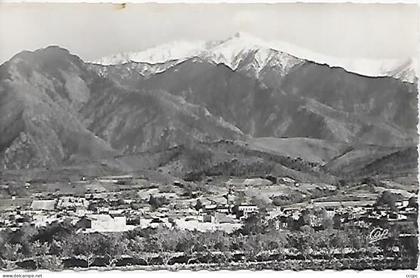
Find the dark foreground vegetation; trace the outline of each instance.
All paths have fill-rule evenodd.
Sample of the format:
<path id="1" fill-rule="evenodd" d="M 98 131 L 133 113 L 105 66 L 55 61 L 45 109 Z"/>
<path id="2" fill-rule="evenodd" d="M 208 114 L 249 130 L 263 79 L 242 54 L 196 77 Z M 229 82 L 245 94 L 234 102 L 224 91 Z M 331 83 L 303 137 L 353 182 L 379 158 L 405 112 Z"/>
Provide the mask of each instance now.
<path id="1" fill-rule="evenodd" d="M 383 269 L 413 269 L 417 267 L 418 247 L 417 236 L 401 236 L 404 232 L 397 226 L 390 227 L 389 237 L 370 243 L 369 231 L 350 226 L 337 228 L 332 227 L 316 230 L 307 225 L 302 225 L 290 230 L 278 230 L 269 222 L 265 222 L 257 216 L 249 218 L 241 229 L 229 234 L 221 231 L 205 232 L 181 230 L 176 227 L 169 228 L 165 227 L 138 229 L 122 233 L 83 233 L 74 225 L 69 222 L 53 223 L 40 229 L 26 224 L 16 231 L 6 230 L 0 232 L 0 265 L 2 269 L 13 269 L 17 268 L 58 270 L 63 269 L 86 268 L 164 269 L 274 269 L 278 270 L 287 269 Z"/>

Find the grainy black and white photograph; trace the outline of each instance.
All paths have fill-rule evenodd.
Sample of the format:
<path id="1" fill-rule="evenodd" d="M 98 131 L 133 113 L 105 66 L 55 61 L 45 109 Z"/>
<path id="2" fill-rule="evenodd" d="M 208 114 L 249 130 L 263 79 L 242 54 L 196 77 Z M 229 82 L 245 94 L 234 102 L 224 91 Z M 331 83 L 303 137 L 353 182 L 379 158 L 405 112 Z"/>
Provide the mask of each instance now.
<path id="1" fill-rule="evenodd" d="M 6 274 L 18 270 L 126 270 L 130 271 L 155 270 L 416 270 L 418 263 L 418 100 L 419 8 L 416 4 L 286 3 L 268 4 L 144 3 L 140 4 L 34 3 L 0 3 L 0 270 Z"/>

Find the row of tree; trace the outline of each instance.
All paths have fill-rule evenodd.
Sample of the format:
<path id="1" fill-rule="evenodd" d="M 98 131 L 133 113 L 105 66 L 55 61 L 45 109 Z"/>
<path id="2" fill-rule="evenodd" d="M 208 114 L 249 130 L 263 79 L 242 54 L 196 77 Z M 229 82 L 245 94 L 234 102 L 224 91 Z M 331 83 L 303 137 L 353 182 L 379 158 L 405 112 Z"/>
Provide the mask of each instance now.
<path id="1" fill-rule="evenodd" d="M 324 257 L 329 258 L 337 257 L 337 253 L 342 255 L 345 248 L 355 251 L 372 247 L 366 234 L 355 228 L 347 228 L 342 230 L 328 229 L 316 231 L 307 225 L 303 226 L 297 231 L 285 231 L 272 229 L 262 224 L 259 219 L 252 219 L 243 226 L 242 230 L 229 234 L 222 231 L 204 232 L 165 228 L 151 229 L 138 229 L 124 233 L 108 234 L 91 234 L 77 233 L 76 228 L 68 222 L 54 223 L 44 228 L 37 229 L 32 226 L 25 225 L 19 231 L 1 231 L 0 236 L 0 256 L 2 267 L 10 267 L 8 264 L 24 260 L 32 260 L 36 268 L 47 268 L 51 269 L 63 267 L 62 261 L 71 258 L 76 258 L 84 262 L 85 267 L 89 267 L 100 258 L 107 266 L 115 266 L 117 262 L 126 257 L 141 260 L 146 264 L 170 264 L 180 254 L 186 258 L 187 263 L 197 259 L 204 254 L 208 254 L 208 260 L 212 259 L 218 253 L 222 263 L 228 263 L 232 261 L 235 254 L 242 254 L 242 261 L 257 261 L 265 254 L 276 254 L 280 256 L 284 256 L 291 251 L 306 260 L 314 258 L 317 254 L 322 253 Z M 381 248 L 384 254 L 397 244 L 400 251 L 399 256 L 413 258 L 417 256 L 413 246 L 417 246 L 417 242 L 402 241 L 395 235 L 388 240 L 375 244 L 376 248 Z"/>

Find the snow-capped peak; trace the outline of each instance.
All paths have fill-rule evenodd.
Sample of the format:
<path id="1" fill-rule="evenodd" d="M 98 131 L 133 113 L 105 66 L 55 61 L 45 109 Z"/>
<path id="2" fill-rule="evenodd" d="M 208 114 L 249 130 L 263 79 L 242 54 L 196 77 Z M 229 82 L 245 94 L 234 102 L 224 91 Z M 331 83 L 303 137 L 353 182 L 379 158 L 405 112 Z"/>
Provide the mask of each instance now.
<path id="1" fill-rule="evenodd" d="M 236 69 L 240 60 L 240 54 L 245 55 L 252 51 L 253 51 L 257 54 L 255 58 L 256 58 L 259 65 L 263 64 L 267 59 L 271 53 L 271 48 L 266 45 L 265 46 L 265 42 L 248 34 L 242 33 L 236 33 L 235 35 L 226 40 L 222 41 L 218 44 L 214 45 L 212 48 L 208 49 L 204 55 L 210 58 L 214 61 L 218 63 L 223 63 L 227 65 L 233 69 Z"/>
<path id="2" fill-rule="evenodd" d="M 264 41 L 246 33 L 240 32 L 225 40 L 219 41 L 176 41 L 160 45 L 138 52 L 129 52 L 111 55 L 112 56 L 104 57 L 92 62 L 105 65 L 120 64 L 132 61 L 136 62 L 161 63 L 171 60 L 184 60 L 195 56 L 199 56 L 205 58 L 214 58 L 215 62 L 226 63 L 229 67 L 238 53 L 253 50 L 258 50 L 262 48 L 270 48 Z"/>
<path id="3" fill-rule="evenodd" d="M 172 60 L 176 60 L 183 59 L 187 57 L 191 57 L 200 54 L 204 50 L 205 46 L 205 41 L 175 41 L 160 45 L 138 52 L 129 52 L 117 54 L 106 57 L 101 58 L 92 62 L 98 64 L 109 65 L 120 64 L 132 61 L 137 62 L 144 62 L 152 64 L 159 63 L 163 63 Z"/>
<path id="4" fill-rule="evenodd" d="M 107 65 L 121 64 L 132 61 L 136 62 L 159 63 L 176 60 L 180 62 L 193 57 L 199 57 L 215 63 L 222 63 L 228 66 L 234 70 L 238 68 L 242 60 L 252 53 L 254 61 L 253 69 L 257 75 L 261 69 L 271 61 L 275 60 L 282 65 L 284 71 L 299 62 L 300 60 L 285 53 L 280 53 L 279 51 L 272 49 L 270 45 L 266 42 L 249 34 L 241 32 L 234 35 L 225 40 L 217 41 L 177 41 L 150 48 L 143 51 L 118 54 L 102 58 L 92 63 Z M 274 59 L 275 55 L 279 56 Z"/>
<path id="5" fill-rule="evenodd" d="M 257 75 L 266 65 L 275 66 L 275 63 L 282 68 L 282 72 L 285 73 L 293 66 L 305 60 L 311 61 L 336 67 L 341 67 L 350 72 L 368 76 L 392 76 L 400 79 L 404 81 L 413 82 L 415 78 L 415 69 L 416 61 L 410 58 L 401 60 L 395 59 L 382 60 L 364 59 L 351 59 L 334 57 L 322 54 L 282 41 L 271 41 L 263 40 L 250 34 L 242 32 L 239 32 L 224 40 L 214 41 L 176 41 L 160 45 L 138 52 L 133 52 L 123 53 L 101 58 L 93 62 L 105 65 L 122 64 L 130 61 L 152 63 L 150 64 L 163 63 L 169 61 L 176 61 L 181 62 L 185 60 L 196 56 L 217 63 L 222 63 L 235 70 L 240 66 L 241 62 L 251 54 L 252 54 L 253 61 L 246 66 L 252 67 Z"/>

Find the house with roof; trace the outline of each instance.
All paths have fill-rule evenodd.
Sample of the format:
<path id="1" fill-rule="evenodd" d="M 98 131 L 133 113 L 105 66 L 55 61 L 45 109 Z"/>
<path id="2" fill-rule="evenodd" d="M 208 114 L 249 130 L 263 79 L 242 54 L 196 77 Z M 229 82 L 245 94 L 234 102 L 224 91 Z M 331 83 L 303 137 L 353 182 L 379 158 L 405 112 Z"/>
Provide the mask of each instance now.
<path id="1" fill-rule="evenodd" d="M 96 232 L 123 232 L 134 228 L 134 226 L 126 225 L 126 216 L 112 216 L 108 214 L 89 214 L 82 218 L 78 223 L 79 228 L 84 230 L 89 233 Z"/>
<path id="2" fill-rule="evenodd" d="M 408 206 L 409 202 L 408 200 L 398 200 L 400 201 L 396 201 L 395 204 L 397 208 L 403 208 Z"/>
<path id="3" fill-rule="evenodd" d="M 32 224 L 36 227 L 44 227 L 54 222 L 59 220 L 56 215 L 37 214 L 32 217 Z"/>
<path id="4" fill-rule="evenodd" d="M 54 199 L 50 200 L 33 200 L 31 204 L 31 209 L 34 211 L 51 211 L 55 210 L 56 205 L 57 201 Z"/>
<path id="5" fill-rule="evenodd" d="M 226 223 L 230 223 L 231 224 L 235 223 L 235 219 L 231 216 L 226 215 L 225 213 L 216 212 L 214 215 L 214 222 L 222 224 Z"/>
<path id="6" fill-rule="evenodd" d="M 244 178 L 246 179 L 240 178 L 231 178 L 230 180 L 226 182 L 226 185 L 231 186 L 237 187 L 260 186 L 268 186 L 273 184 L 273 182 L 267 179 L 261 178 Z"/>
<path id="7" fill-rule="evenodd" d="M 84 198 L 77 197 L 71 196 L 63 196 L 59 198 L 57 205 L 58 208 L 63 209 L 68 209 L 83 208 L 87 208 L 89 205 L 89 201 Z"/>
<path id="8" fill-rule="evenodd" d="M 255 212 L 258 212 L 258 207 L 255 205 L 247 205 L 243 204 L 245 205 L 239 205 L 238 207 L 238 211 L 242 213 L 242 215 L 246 218 L 251 214 Z"/>
<path id="9" fill-rule="evenodd" d="M 285 176 L 283 177 L 279 177 L 277 180 L 278 183 L 287 185 L 292 186 L 290 185 L 295 185 L 297 184 L 295 180 L 289 177 Z"/>
<path id="10" fill-rule="evenodd" d="M 108 183 L 125 184 L 129 183 L 133 180 L 133 176 L 131 175 L 119 175 L 117 176 L 103 176 L 98 178 L 98 181 L 104 183 Z"/>

